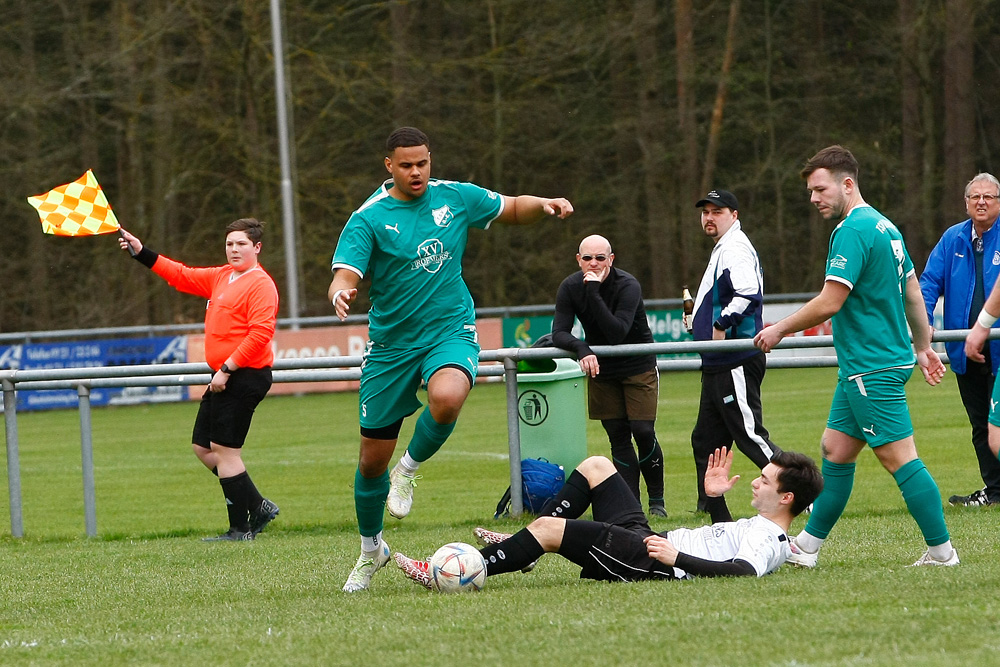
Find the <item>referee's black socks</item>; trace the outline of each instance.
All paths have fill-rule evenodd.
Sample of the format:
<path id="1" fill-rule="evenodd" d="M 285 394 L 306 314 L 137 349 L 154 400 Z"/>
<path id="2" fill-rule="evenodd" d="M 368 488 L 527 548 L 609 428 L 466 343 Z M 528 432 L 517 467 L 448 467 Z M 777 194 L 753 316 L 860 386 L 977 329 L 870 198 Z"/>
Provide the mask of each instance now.
<path id="1" fill-rule="evenodd" d="M 230 527 L 245 532 L 249 531 L 249 512 L 251 508 L 258 508 L 262 502 L 262 497 L 251 480 L 248 473 L 244 470 L 240 474 L 226 478 L 220 478 L 220 482 L 226 501 Z"/>

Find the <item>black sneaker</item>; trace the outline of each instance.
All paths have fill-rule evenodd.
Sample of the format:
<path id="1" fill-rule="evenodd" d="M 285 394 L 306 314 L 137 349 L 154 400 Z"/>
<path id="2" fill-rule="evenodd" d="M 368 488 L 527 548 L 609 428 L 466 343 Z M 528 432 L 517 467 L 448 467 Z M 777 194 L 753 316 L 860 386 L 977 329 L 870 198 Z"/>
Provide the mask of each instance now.
<path id="1" fill-rule="evenodd" d="M 668 516 L 665 510 L 665 506 L 662 504 L 650 504 L 648 512 L 649 516 L 663 517 L 664 518 Z"/>
<path id="2" fill-rule="evenodd" d="M 252 531 L 241 531 L 235 528 L 230 528 L 227 532 L 217 536 L 204 538 L 201 540 L 206 542 L 219 541 L 253 541 L 255 536 Z"/>
<path id="3" fill-rule="evenodd" d="M 954 495 L 949 498 L 949 504 L 953 506 L 979 507 L 993 504 L 988 497 L 985 488 L 972 492 L 972 494 L 966 496 Z"/>
<path id="4" fill-rule="evenodd" d="M 270 500 L 264 498 L 260 506 L 256 511 L 252 511 L 249 518 L 250 532 L 254 537 L 262 531 L 271 521 L 277 517 L 280 511 L 278 506 Z"/>

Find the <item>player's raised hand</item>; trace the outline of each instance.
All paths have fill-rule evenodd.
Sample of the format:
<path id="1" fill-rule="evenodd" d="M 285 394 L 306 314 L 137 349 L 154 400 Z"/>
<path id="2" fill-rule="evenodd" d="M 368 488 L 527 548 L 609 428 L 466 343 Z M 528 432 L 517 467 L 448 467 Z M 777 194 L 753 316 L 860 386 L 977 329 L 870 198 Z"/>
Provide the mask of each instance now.
<path id="1" fill-rule="evenodd" d="M 710 454 L 707 468 L 704 479 L 705 494 L 712 497 L 721 497 L 732 488 L 739 479 L 739 475 L 729 477 L 733 461 L 733 452 L 725 447 L 715 449 L 715 452 Z"/>
<path id="2" fill-rule="evenodd" d="M 569 217 L 574 211 L 572 204 L 565 198 L 546 199 L 543 204 L 543 210 L 546 214 L 555 216 L 561 219 Z"/>

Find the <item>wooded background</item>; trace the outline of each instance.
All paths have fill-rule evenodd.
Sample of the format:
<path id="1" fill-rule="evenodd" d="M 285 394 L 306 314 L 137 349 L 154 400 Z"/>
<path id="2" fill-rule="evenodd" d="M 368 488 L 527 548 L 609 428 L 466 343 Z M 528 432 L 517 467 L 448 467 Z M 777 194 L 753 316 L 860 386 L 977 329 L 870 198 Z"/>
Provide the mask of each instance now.
<path id="1" fill-rule="evenodd" d="M 1000 36 L 998 2 L 981 0 L 564 0 L 285 1 L 283 13 L 294 152 L 301 316 L 333 314 L 326 296 L 335 241 L 350 214 L 381 182 L 384 139 L 396 125 L 417 125 L 431 136 L 435 177 L 476 182 L 503 193 L 569 197 L 577 211 L 569 221 L 471 233 L 464 274 L 479 307 L 552 302 L 560 280 L 574 270 L 575 245 L 588 233 L 602 233 L 614 242 L 617 265 L 639 276 L 647 298 L 679 297 L 682 284 L 697 285 L 710 251 L 693 204 L 713 186 L 732 190 L 739 198 L 744 226 L 760 253 L 768 293 L 819 290 L 830 227 L 813 211 L 798 170 L 815 151 L 834 142 L 850 147 L 861 163 L 861 193 L 900 227 L 918 268 L 945 227 L 966 218 L 963 185 L 978 171 L 996 172 Z M 94 169 L 121 221 L 153 249 L 195 266 L 224 262 L 224 224 L 251 215 L 267 221 L 262 261 L 286 295 L 270 12 L 264 0 L 0 0 L 0 213 L 3 230 L 0 299 L 0 332 L 200 321 L 205 304 L 169 289 L 119 250 L 114 236 L 68 239 L 45 236 L 25 199 Z"/>

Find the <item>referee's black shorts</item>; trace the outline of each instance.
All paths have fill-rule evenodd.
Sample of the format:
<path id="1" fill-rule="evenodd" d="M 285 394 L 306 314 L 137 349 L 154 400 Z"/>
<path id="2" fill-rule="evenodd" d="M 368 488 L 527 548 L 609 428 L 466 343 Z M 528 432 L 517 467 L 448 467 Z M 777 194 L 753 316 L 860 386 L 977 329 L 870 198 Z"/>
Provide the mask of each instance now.
<path id="1" fill-rule="evenodd" d="M 641 506 L 622 477 L 616 473 L 593 489 L 591 503 L 594 520 L 567 520 L 561 545 L 558 553 L 581 567 L 581 578 L 609 581 L 638 581 L 648 579 L 675 579 L 672 567 L 662 564 L 648 556 L 644 538 L 653 534 Z"/>
<path id="2" fill-rule="evenodd" d="M 263 368 L 241 368 L 234 371 L 227 381 L 225 391 L 216 393 L 206 390 L 201 400 L 192 435 L 192 443 L 207 449 L 214 443 L 231 448 L 242 448 L 249 430 L 255 409 L 266 395 L 272 385 L 272 375 L 270 366 Z"/>

